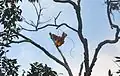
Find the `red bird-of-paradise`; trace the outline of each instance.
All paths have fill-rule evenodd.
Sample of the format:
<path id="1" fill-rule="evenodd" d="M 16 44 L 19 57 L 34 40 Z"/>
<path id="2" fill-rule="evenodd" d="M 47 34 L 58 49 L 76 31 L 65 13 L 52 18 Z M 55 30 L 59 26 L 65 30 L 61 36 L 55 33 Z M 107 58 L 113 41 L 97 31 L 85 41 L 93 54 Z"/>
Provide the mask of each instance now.
<path id="1" fill-rule="evenodd" d="M 54 34 L 51 34 L 50 32 L 50 36 L 51 38 L 54 42 L 56 46 L 57 47 L 62 46 L 60 45 L 64 44 L 64 41 L 67 35 L 64 31 L 62 34 L 62 36 L 58 36 Z"/>

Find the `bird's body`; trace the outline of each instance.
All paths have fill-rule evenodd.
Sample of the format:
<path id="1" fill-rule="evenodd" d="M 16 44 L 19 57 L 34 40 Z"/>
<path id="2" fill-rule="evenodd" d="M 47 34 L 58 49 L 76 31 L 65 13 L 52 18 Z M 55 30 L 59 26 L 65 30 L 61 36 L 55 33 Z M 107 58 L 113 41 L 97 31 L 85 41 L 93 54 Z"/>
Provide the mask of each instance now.
<path id="1" fill-rule="evenodd" d="M 54 42 L 56 46 L 57 47 L 62 46 L 60 45 L 64 44 L 65 36 L 66 38 L 67 34 L 63 32 L 62 36 L 58 36 L 54 34 L 52 34 L 50 33 L 51 38 Z"/>

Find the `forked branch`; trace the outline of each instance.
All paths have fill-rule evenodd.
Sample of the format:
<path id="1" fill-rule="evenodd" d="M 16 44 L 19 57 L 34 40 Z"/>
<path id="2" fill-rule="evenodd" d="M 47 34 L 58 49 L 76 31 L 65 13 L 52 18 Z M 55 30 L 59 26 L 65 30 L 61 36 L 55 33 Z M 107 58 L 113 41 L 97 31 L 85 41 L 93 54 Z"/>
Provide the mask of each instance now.
<path id="1" fill-rule="evenodd" d="M 71 71 L 69 67 L 64 63 L 53 55 L 48 52 L 48 50 L 47 50 L 43 47 L 35 42 L 29 38 L 19 33 L 14 31 L 15 30 L 12 30 L 13 32 L 26 40 L 30 43 L 32 44 L 41 50 L 49 57 L 55 61 L 60 64 L 64 67 L 70 72 L 67 72 L 71 75 L 69 76 L 74 76 L 71 74 L 73 73 L 69 71 Z"/>
<path id="2" fill-rule="evenodd" d="M 92 64 L 91 62 L 90 69 L 92 73 L 92 69 L 95 64 L 96 60 L 97 60 L 97 56 L 100 50 L 104 45 L 110 43 L 108 44 L 113 44 L 118 42 L 120 38 L 119 36 L 120 30 L 119 26 L 113 23 L 110 15 L 111 14 L 110 11 L 111 13 L 110 2 L 111 1 L 107 0 L 107 13 L 109 22 L 112 29 L 116 29 L 115 38 L 114 40 L 104 40 L 103 42 L 99 43 L 96 49 L 95 48 L 95 53 L 93 59 L 92 60 Z"/>

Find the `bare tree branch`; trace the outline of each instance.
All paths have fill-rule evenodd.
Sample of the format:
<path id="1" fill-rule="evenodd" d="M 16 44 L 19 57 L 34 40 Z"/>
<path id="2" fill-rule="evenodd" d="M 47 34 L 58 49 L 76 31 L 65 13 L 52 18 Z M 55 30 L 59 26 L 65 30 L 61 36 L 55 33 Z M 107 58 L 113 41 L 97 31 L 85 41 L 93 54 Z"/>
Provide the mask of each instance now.
<path id="1" fill-rule="evenodd" d="M 73 76 L 72 72 L 69 66 L 67 61 L 62 52 L 59 48 L 59 47 L 56 46 L 55 43 L 54 39 L 52 37 L 50 32 L 50 36 L 53 42 L 61 56 L 64 62 L 64 63 L 67 67 L 68 74 L 71 76 Z"/>
<path id="2" fill-rule="evenodd" d="M 55 26 L 57 23 L 56 22 L 62 11 L 60 11 L 56 17 L 55 16 L 54 20 Z"/>
<path id="3" fill-rule="evenodd" d="M 41 8 L 40 3 L 41 2 L 37 2 L 39 3 L 39 10 L 37 22 L 36 26 L 37 24 L 36 28 L 36 30 L 40 22 L 40 17 L 43 9 Z"/>
<path id="4" fill-rule="evenodd" d="M 99 43 L 96 49 L 95 48 L 95 53 L 93 59 L 92 60 L 92 64 L 91 62 L 90 69 L 92 73 L 92 69 L 95 64 L 96 60 L 97 60 L 97 56 L 100 50 L 104 45 L 110 43 L 108 44 L 113 44 L 118 42 L 120 38 L 120 37 L 118 37 L 120 30 L 118 26 L 112 26 L 117 29 L 116 30 L 115 39 L 113 40 L 104 40 L 103 42 Z"/>
<path id="5" fill-rule="evenodd" d="M 71 0 L 53 0 L 53 1 L 61 3 L 69 3 L 73 5 L 76 5 L 75 2 L 74 2 Z"/>
<path id="6" fill-rule="evenodd" d="M 83 61 L 80 66 L 80 67 L 79 75 L 77 76 L 81 76 L 81 75 L 83 68 Z"/>
<path id="7" fill-rule="evenodd" d="M 77 30 L 71 27 L 65 23 L 61 23 L 63 24 L 58 25 L 56 29 L 57 29 L 62 26 L 64 25 L 70 29 L 76 32 L 79 32 Z"/>
<path id="8" fill-rule="evenodd" d="M 82 28 L 83 24 L 82 23 L 82 19 L 80 11 L 81 11 L 80 4 L 75 8 L 74 8 L 76 12 L 78 23 L 78 34 L 79 38 L 81 41 L 83 45 L 84 49 L 84 57 L 85 71 L 84 76 L 88 76 L 89 72 L 89 55 L 88 42 L 86 37 L 85 39 L 82 33 Z M 75 6 L 74 5 L 74 7 L 75 7 Z"/>
<path id="9" fill-rule="evenodd" d="M 39 8 L 42 8 L 39 0 L 38 1 Z"/>
<path id="10" fill-rule="evenodd" d="M 42 26 L 42 27 L 38 27 L 39 24 L 42 23 L 39 21 L 40 20 L 40 16 L 42 11 L 42 9 L 39 2 L 39 7 L 40 9 L 39 12 L 38 11 L 34 3 L 32 3 L 35 8 L 38 18 L 37 20 L 37 24 L 35 25 L 34 22 L 32 21 L 32 23 L 30 23 L 29 22 L 25 20 L 25 18 L 23 18 L 25 22 L 29 25 L 33 26 L 35 29 L 28 29 L 21 26 L 20 26 L 22 30 L 25 30 L 25 31 L 33 31 L 34 32 L 34 31 L 38 31 L 38 30 L 48 27 L 48 26 L 55 26 L 55 27 L 58 27 L 56 29 L 57 29 L 62 26 L 65 25 L 67 27 L 76 32 L 79 32 L 75 29 L 71 27 L 65 23 L 63 23 L 59 25 L 56 24 L 56 22 L 61 12 L 60 10 L 59 14 L 55 17 L 55 20 L 54 20 L 55 21 L 55 25 L 52 24 L 47 24 L 48 25 Z M 73 4 L 77 5 L 73 2 Z M 72 2 L 70 2 L 71 4 Z M 69 3 L 69 2 L 68 2 Z"/>
<path id="11" fill-rule="evenodd" d="M 119 63 L 118 65 L 116 61 L 112 60 L 116 65 L 120 68 L 120 66 Z"/>
<path id="12" fill-rule="evenodd" d="M 34 41 L 26 37 L 27 37 L 17 32 L 16 32 L 13 30 L 13 32 L 26 40 L 38 48 L 41 49 L 49 57 L 67 69 L 67 70 L 70 71 L 69 67 L 67 65 L 51 54 L 45 48 L 39 45 L 40 45 L 33 41 Z M 74 76 L 71 74 L 71 76 Z M 69 72 L 68 72 L 69 73 Z M 72 72 L 71 72 L 72 73 Z"/>
<path id="13" fill-rule="evenodd" d="M 78 6 L 80 6 L 80 4 L 81 0 L 77 0 Z"/>
<path id="14" fill-rule="evenodd" d="M 109 12 L 111 11 L 110 4 L 109 0 L 107 0 L 107 13 L 109 22 L 112 29 L 115 28 L 116 29 L 115 38 L 114 40 L 105 40 L 102 42 L 100 42 L 95 50 L 95 52 L 94 56 L 92 60 L 92 62 L 90 66 L 90 71 L 89 75 L 91 75 L 92 69 L 95 64 L 96 60 L 97 60 L 97 56 L 100 50 L 104 45 L 110 43 L 108 44 L 113 44 L 118 42 L 120 38 L 118 35 L 119 35 L 120 29 L 118 25 L 113 24 L 112 20 L 110 16 L 111 13 Z"/>
<path id="15" fill-rule="evenodd" d="M 61 51 L 58 47 L 56 47 L 58 50 L 63 59 L 64 62 L 67 67 L 67 72 L 68 70 L 69 75 L 73 76 L 72 72 L 70 68 L 66 59 Z"/>
<path id="16" fill-rule="evenodd" d="M 74 8 L 75 9 L 77 9 L 78 5 L 77 7 L 76 3 L 71 0 L 63 0 L 65 1 L 61 0 L 52 0 L 55 2 L 63 3 L 67 3 L 71 4 Z"/>
<path id="17" fill-rule="evenodd" d="M 86 72 L 85 71 L 85 76 L 87 76 L 88 73 L 89 75 L 89 55 L 88 44 L 87 39 L 83 37 L 82 32 L 82 20 L 80 10 L 81 12 L 80 4 L 80 0 L 77 1 L 79 1 L 77 6 L 76 3 L 72 2 L 74 1 L 68 0 L 63 1 L 61 0 L 53 0 L 56 2 L 63 3 L 67 3 L 71 4 L 74 8 L 75 9 L 78 22 L 78 30 L 77 31 L 79 32 L 77 32 L 80 39 L 84 47 L 84 52 L 85 50 L 84 55 L 84 57 L 85 61 L 84 59 L 85 64 L 85 68 Z M 70 27 L 70 29 L 71 29 L 71 28 Z M 76 31 L 76 30 L 75 29 L 75 31 Z"/>
<path id="18" fill-rule="evenodd" d="M 33 21 L 29 20 L 31 21 L 29 22 L 23 17 L 22 17 L 25 23 L 32 26 L 32 27 L 36 27 L 36 26 Z M 30 24 L 30 22 L 31 22 L 31 23 Z"/>
<path id="19" fill-rule="evenodd" d="M 0 46 L 11 47 L 9 44 L 0 43 Z"/>
<path id="20" fill-rule="evenodd" d="M 21 40 L 19 41 L 10 41 L 10 45 L 12 43 L 17 43 L 20 44 L 18 43 L 28 42 L 28 40 Z"/>
<path id="21" fill-rule="evenodd" d="M 64 25 L 70 29 L 76 32 L 79 32 L 77 30 L 71 27 L 65 23 L 61 23 L 63 24 L 58 25 L 56 29 L 57 29 L 62 26 Z M 56 26 L 58 24 L 56 22 L 62 11 L 60 11 L 57 16 L 56 16 L 54 21 L 55 23 Z"/>
<path id="22" fill-rule="evenodd" d="M 79 32 L 77 30 L 71 27 L 65 23 L 63 23 L 59 25 L 49 24 L 46 25 L 38 28 L 36 29 L 27 29 L 20 26 L 21 28 L 22 29 L 28 31 L 33 31 L 33 32 L 37 31 L 41 29 L 43 29 L 47 27 L 52 26 L 53 28 L 53 26 L 57 28 L 55 29 L 57 29 L 64 25 L 70 29 L 76 32 Z"/>
<path id="23" fill-rule="evenodd" d="M 39 15 L 37 8 L 34 2 L 32 2 L 33 5 L 35 9 L 37 16 Z"/>
<path id="24" fill-rule="evenodd" d="M 29 22 L 23 17 L 24 22 L 28 24 L 29 25 L 33 26 L 35 28 L 33 29 L 28 29 L 21 26 L 20 26 L 23 30 L 30 31 L 38 31 L 38 28 L 39 24 L 42 24 L 47 22 L 51 20 L 51 19 L 48 20 L 44 22 L 40 22 L 40 19 L 43 8 L 42 9 L 39 1 L 38 2 L 39 8 L 39 12 L 38 10 L 35 4 L 36 3 L 32 3 L 34 8 L 35 8 L 35 9 L 37 16 L 37 20 L 36 24 L 31 20 L 30 19 L 31 23 Z"/>
<path id="25" fill-rule="evenodd" d="M 61 51 L 58 47 L 56 47 L 58 51 L 62 57 L 65 64 L 68 65 L 68 64 L 66 60 L 66 59 Z"/>

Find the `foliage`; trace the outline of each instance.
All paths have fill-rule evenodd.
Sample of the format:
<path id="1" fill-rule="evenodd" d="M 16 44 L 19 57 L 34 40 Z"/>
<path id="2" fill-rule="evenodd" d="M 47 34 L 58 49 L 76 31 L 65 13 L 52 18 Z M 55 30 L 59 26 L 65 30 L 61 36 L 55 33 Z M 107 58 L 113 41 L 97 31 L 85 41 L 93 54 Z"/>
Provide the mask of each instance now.
<path id="1" fill-rule="evenodd" d="M 20 75 L 18 72 L 18 70 L 20 66 L 19 64 L 18 66 L 17 59 L 10 59 L 6 57 L 6 53 L 10 50 L 5 50 L 5 48 L 3 47 L 1 47 L 0 52 L 0 76 L 16 76 Z M 31 66 L 30 71 L 28 71 L 27 75 L 24 75 L 24 72 L 22 76 L 57 76 L 57 72 L 53 71 L 50 67 L 48 67 L 46 63 L 44 67 L 42 63 L 35 62 L 35 63 L 29 65 Z"/>
<path id="2" fill-rule="evenodd" d="M 116 63 L 120 63 L 120 57 L 116 56 L 118 57 L 114 57 L 116 58 L 115 62 L 119 68 L 117 72 L 116 73 L 120 76 L 120 66 Z"/>
<path id="3" fill-rule="evenodd" d="M 28 70 L 27 76 L 57 76 L 57 74 L 54 70 L 53 72 L 52 69 L 45 64 L 45 66 L 41 63 L 36 62 L 32 64 L 30 64 L 31 67 L 29 72 Z"/>
<path id="4" fill-rule="evenodd" d="M 10 59 L 6 57 L 6 52 L 7 54 L 8 50 L 5 51 L 4 47 L 1 47 L 0 54 L 0 76 L 10 76 L 10 75 L 14 76 L 18 76 L 18 70 L 20 66 L 20 65 L 17 64 L 17 60 L 15 59 Z"/>
<path id="5" fill-rule="evenodd" d="M 115 59 L 114 63 L 118 66 L 119 70 L 118 68 L 118 71 L 114 72 L 110 72 L 112 71 L 109 69 L 108 74 L 108 76 L 114 76 L 114 74 L 116 74 L 120 76 L 120 65 L 117 63 L 120 63 L 120 57 L 118 56 L 116 56 Z"/>
<path id="6" fill-rule="evenodd" d="M 17 38 L 19 37 L 15 34 L 14 34 L 12 30 L 16 31 L 17 33 L 20 29 L 17 24 L 18 22 L 22 21 L 21 15 L 22 11 L 19 7 L 21 6 L 17 6 L 16 3 L 18 3 L 19 0 L 1 0 L 0 3 L 0 23 L 1 25 L 0 26 L 4 28 L 3 29 L 1 33 L 0 31 L 0 43 L 1 47 L 3 44 L 4 46 L 9 47 L 9 43 L 15 38 Z"/>

